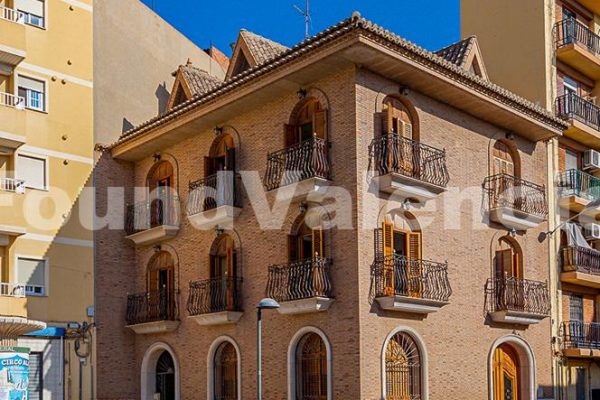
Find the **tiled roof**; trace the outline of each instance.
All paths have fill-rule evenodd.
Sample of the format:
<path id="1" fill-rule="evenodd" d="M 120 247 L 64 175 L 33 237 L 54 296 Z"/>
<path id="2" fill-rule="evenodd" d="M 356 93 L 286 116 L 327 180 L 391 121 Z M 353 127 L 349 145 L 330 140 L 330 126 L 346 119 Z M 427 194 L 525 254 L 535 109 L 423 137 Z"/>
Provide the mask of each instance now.
<path id="1" fill-rule="evenodd" d="M 201 95 L 207 93 L 223 83 L 223 81 L 211 75 L 207 72 L 188 63 L 187 65 L 183 65 L 179 67 L 182 73 L 184 78 L 188 84 L 193 96 Z"/>
<path id="2" fill-rule="evenodd" d="M 287 50 L 264 63 L 243 72 L 222 83 L 209 92 L 195 97 L 188 101 L 179 105 L 166 114 L 153 118 L 122 134 L 118 141 L 108 147 L 114 147 L 180 116 L 200 105 L 252 81 L 262 75 L 308 53 L 349 33 L 360 30 L 365 34 L 372 36 L 388 46 L 403 52 L 405 56 L 417 61 L 425 68 L 441 71 L 468 87 L 472 88 L 512 108 L 525 113 L 540 122 L 561 130 L 567 129 L 566 123 L 542 107 L 478 76 L 470 73 L 462 68 L 440 56 L 421 47 L 361 17 L 359 13 L 353 13 L 352 17 L 348 18 Z"/>
<path id="3" fill-rule="evenodd" d="M 281 44 L 246 30 L 242 28 L 240 34 L 244 39 L 257 65 L 260 65 L 276 57 L 289 49 L 289 48 Z"/>
<path id="4" fill-rule="evenodd" d="M 472 36 L 465 39 L 450 45 L 435 52 L 435 54 L 460 67 L 463 67 L 466 61 L 474 43 L 475 43 L 476 39 L 474 36 Z"/>

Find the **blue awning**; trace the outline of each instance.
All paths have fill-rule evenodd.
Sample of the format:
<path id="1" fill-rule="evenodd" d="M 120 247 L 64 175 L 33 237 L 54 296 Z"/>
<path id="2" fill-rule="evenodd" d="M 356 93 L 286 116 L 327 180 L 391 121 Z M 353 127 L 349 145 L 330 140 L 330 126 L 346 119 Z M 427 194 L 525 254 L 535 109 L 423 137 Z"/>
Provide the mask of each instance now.
<path id="1" fill-rule="evenodd" d="M 66 332 L 65 328 L 57 327 L 48 327 L 45 329 L 32 332 L 31 332 L 25 335 L 26 336 L 43 337 L 64 337 Z"/>

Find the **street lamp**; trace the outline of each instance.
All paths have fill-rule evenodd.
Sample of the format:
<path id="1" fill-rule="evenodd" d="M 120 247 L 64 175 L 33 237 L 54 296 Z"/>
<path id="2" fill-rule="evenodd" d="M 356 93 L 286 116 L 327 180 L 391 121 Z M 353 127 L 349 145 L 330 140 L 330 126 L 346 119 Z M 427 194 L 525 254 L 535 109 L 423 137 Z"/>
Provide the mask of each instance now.
<path id="1" fill-rule="evenodd" d="M 269 298 L 263 298 L 257 305 L 257 400 L 262 400 L 262 310 L 277 309 L 280 307 L 279 303 L 273 299 Z"/>
<path id="2" fill-rule="evenodd" d="M 538 240 L 541 244 L 547 237 L 551 236 L 558 230 L 567 223 L 572 221 L 582 215 L 585 211 L 590 209 L 600 207 L 600 198 L 592 201 L 585 206 L 581 211 L 555 227 L 552 231 L 542 232 L 539 235 Z"/>

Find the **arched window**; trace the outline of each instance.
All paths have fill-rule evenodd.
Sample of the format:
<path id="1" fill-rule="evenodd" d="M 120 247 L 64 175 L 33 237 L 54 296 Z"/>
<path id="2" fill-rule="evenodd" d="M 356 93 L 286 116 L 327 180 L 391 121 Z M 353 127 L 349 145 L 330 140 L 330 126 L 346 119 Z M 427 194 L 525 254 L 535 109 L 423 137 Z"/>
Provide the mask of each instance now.
<path id="1" fill-rule="evenodd" d="M 508 343 L 503 343 L 495 349 L 493 359 L 494 398 L 494 400 L 517 400 L 520 398 L 521 386 L 520 378 L 521 374 L 518 357 L 516 351 Z"/>
<path id="2" fill-rule="evenodd" d="M 323 258 L 327 257 L 324 244 L 324 234 L 320 220 L 321 216 L 317 213 L 309 210 L 307 213 L 298 217 L 292 229 L 292 233 L 288 237 L 288 254 L 290 262 L 299 261 L 310 259 L 314 259 L 319 257 Z M 314 221 L 317 217 L 320 221 Z"/>
<path id="3" fill-rule="evenodd" d="M 229 235 L 225 234 L 218 237 L 213 244 L 210 253 L 210 264 L 211 290 L 211 310 L 216 311 L 237 311 L 240 301 L 238 284 L 237 258 L 234 239 Z"/>
<path id="4" fill-rule="evenodd" d="M 417 129 L 416 123 L 411 112 L 405 104 L 397 98 L 389 96 L 384 99 L 383 106 L 382 129 L 382 134 L 395 134 L 405 138 L 417 140 L 416 127 Z"/>
<path id="5" fill-rule="evenodd" d="M 155 379 L 156 385 L 155 393 L 160 395 L 160 400 L 175 400 L 175 366 L 174 361 L 170 353 L 165 350 L 158 358 L 155 373 L 156 375 Z"/>
<path id="6" fill-rule="evenodd" d="M 386 399 L 392 400 L 421 399 L 422 393 L 422 388 L 421 357 L 418 346 L 410 335 L 404 332 L 398 332 L 391 337 L 387 345 L 385 352 L 385 383 Z"/>
<path id="7" fill-rule="evenodd" d="M 298 343 L 296 350 L 296 399 L 301 400 L 328 400 L 328 371 L 327 352 L 325 344 L 320 336 L 313 331 L 304 335 Z"/>
<path id="8" fill-rule="evenodd" d="M 238 357 L 237 352 L 233 344 L 225 340 L 217 349 L 214 356 L 214 400 L 238 400 Z"/>
<path id="9" fill-rule="evenodd" d="M 170 320 L 174 319 L 176 314 L 175 295 L 175 264 L 170 253 L 165 251 L 161 251 L 153 255 L 148 265 L 147 278 L 148 304 L 148 311 L 150 319 L 161 320 Z"/>
<path id="10" fill-rule="evenodd" d="M 174 186 L 174 171 L 171 163 L 167 161 L 161 161 L 153 166 L 149 172 L 147 178 L 147 184 L 150 194 L 150 198 L 151 202 L 150 207 L 150 226 L 152 227 L 169 224 L 174 221 L 176 216 L 174 214 L 176 209 L 173 203 L 172 189 Z"/>
<path id="11" fill-rule="evenodd" d="M 235 160 L 235 144 L 232 135 L 225 133 L 221 133 L 214 141 L 209 152 L 209 156 L 205 157 L 205 165 L 204 172 L 206 177 L 213 175 L 220 171 L 236 171 Z"/>
<path id="12" fill-rule="evenodd" d="M 508 142 L 502 141 L 496 141 L 492 150 L 492 157 L 493 175 L 504 174 L 519 177 L 520 175 L 520 164 L 518 155 L 515 149 Z"/>
<path id="13" fill-rule="evenodd" d="M 293 111 L 289 124 L 285 125 L 285 146 L 286 148 L 310 139 L 316 136 L 322 139 L 327 139 L 327 111 L 317 99 L 311 97 L 300 102 Z"/>

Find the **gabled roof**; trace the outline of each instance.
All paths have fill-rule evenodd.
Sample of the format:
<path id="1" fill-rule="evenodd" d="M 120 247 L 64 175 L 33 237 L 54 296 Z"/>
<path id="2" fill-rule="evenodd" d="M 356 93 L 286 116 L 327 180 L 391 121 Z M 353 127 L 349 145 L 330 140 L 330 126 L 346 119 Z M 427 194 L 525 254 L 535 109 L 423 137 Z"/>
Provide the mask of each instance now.
<path id="1" fill-rule="evenodd" d="M 441 57 L 463 69 L 472 72 L 485 79 L 489 79 L 487 73 L 483 60 L 480 47 L 477 39 L 474 35 L 436 51 L 435 54 Z"/>
<path id="2" fill-rule="evenodd" d="M 178 105 L 195 97 L 209 92 L 221 84 L 223 81 L 211 75 L 204 70 L 193 66 L 192 62 L 189 59 L 186 65 L 180 65 L 177 70 L 173 73 L 175 80 L 168 103 L 167 108 L 169 110 Z"/>
<path id="3" fill-rule="evenodd" d="M 315 51 L 346 35 L 355 34 L 363 34 L 388 46 L 396 51 L 402 51 L 404 56 L 418 63 L 422 68 L 442 73 L 466 88 L 473 89 L 480 93 L 513 109 L 524 113 L 535 120 L 557 130 L 565 130 L 568 124 L 540 106 L 460 67 L 456 64 L 409 41 L 361 17 L 359 13 L 354 13 L 351 18 L 346 19 L 285 51 L 264 63 L 251 68 L 231 77 L 208 92 L 197 96 L 175 107 L 165 114 L 149 120 L 122 134 L 118 141 L 112 144 L 107 148 L 113 148 L 192 111 L 203 105 L 250 83 L 274 70 L 285 68 L 286 65 Z"/>
<path id="4" fill-rule="evenodd" d="M 226 80 L 248 69 L 253 68 L 266 62 L 278 56 L 289 49 L 288 47 L 249 31 L 242 29 L 239 33 L 238 38 L 234 46 L 233 55 L 230 61 L 229 67 Z"/>

